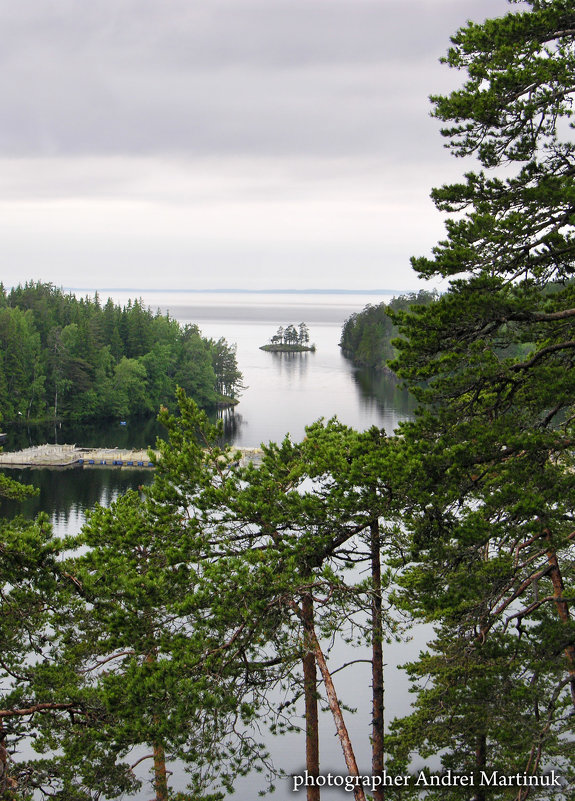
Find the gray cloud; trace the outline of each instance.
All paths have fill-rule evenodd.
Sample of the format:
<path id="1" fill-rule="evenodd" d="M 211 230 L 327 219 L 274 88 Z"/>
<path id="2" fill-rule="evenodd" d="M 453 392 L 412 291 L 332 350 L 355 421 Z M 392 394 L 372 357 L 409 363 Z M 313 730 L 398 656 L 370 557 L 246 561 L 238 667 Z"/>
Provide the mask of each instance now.
<path id="1" fill-rule="evenodd" d="M 209 287 L 228 286 L 409 287 L 417 282 L 409 267 L 409 255 L 428 251 L 443 233 L 441 218 L 427 198 L 431 187 L 460 175 L 465 166 L 443 151 L 436 121 L 430 118 L 429 94 L 454 87 L 458 78 L 438 63 L 452 33 L 470 17 L 480 19 L 508 11 L 504 0 L 93 0 L 29 0 L 0 3 L 0 259 L 3 280 L 8 286 L 31 277 L 71 286 Z"/>
<path id="2" fill-rule="evenodd" d="M 435 63 L 447 44 L 446 37 L 478 5 L 483 13 L 503 7 L 500 0 L 413 0 L 408 3 L 391 0 L 215 0 L 203 4 L 182 0 L 100 0 L 89 4 L 72 0 L 30 0 L 20 4 L 5 4 L 0 11 L 1 48 L 0 91 L 4 122 L 0 128 L 0 154 L 28 155 L 189 153 L 197 155 L 219 153 L 340 155 L 346 153 L 384 153 L 414 139 L 413 130 L 426 115 L 426 95 L 448 80 Z"/>

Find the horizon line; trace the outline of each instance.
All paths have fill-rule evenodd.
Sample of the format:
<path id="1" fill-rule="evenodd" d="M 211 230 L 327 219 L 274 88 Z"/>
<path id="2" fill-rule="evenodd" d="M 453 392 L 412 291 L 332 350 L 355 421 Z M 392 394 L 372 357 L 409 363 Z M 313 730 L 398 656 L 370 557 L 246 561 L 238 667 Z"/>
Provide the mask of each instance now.
<path id="1" fill-rule="evenodd" d="M 105 287 L 100 288 L 63 286 L 62 290 L 74 292 L 134 292 L 147 293 L 151 292 L 164 293 L 219 294 L 229 293 L 234 294 L 383 294 L 405 293 L 418 290 L 398 289 L 348 289 L 330 288 L 326 289 L 314 288 L 294 289 L 296 288 L 278 289 L 269 288 L 263 289 L 221 288 L 198 289 L 172 288 Z"/>

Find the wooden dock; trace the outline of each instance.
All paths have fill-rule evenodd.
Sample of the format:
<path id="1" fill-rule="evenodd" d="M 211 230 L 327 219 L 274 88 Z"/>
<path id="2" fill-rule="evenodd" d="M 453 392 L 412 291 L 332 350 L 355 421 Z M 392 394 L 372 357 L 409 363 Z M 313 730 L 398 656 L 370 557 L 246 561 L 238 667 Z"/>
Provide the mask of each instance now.
<path id="1" fill-rule="evenodd" d="M 0 453 L 0 466 L 7 467 L 64 467 L 83 466 L 87 467 L 100 466 L 152 467 L 147 450 L 103 449 L 88 449 L 66 444 L 56 445 L 47 444 L 28 448 L 17 452 Z"/>
<path id="2" fill-rule="evenodd" d="M 75 467 L 91 468 L 102 467 L 115 467 L 136 469 L 153 468 L 153 463 L 150 459 L 148 450 L 131 450 L 114 448 L 106 449 L 96 449 L 80 448 L 74 445 L 53 445 L 47 444 L 28 448 L 17 452 L 0 453 L 0 467 L 68 468 Z M 260 460 L 262 452 L 260 448 L 237 448 L 241 455 L 241 463 L 256 462 Z"/>

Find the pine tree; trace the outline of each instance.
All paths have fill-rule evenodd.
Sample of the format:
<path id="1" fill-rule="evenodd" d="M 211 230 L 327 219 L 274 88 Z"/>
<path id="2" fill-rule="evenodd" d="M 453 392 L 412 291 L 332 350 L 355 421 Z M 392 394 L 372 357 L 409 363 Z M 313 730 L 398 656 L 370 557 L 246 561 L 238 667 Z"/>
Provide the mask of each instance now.
<path id="1" fill-rule="evenodd" d="M 510 695 L 501 694 L 499 714 L 484 718 L 479 756 L 488 764 L 537 772 L 542 765 L 561 764 L 568 784 L 573 760 L 564 761 L 563 744 L 573 735 L 572 721 L 564 717 L 565 704 L 575 704 L 575 625 L 570 607 L 575 486 L 572 460 L 575 335 L 573 210 L 575 149 L 570 133 L 575 16 L 571 2 L 533 0 L 527 9 L 479 24 L 470 23 L 453 37 L 446 63 L 466 73 L 464 86 L 447 97 L 435 97 L 435 115 L 446 123 L 443 133 L 456 156 L 476 154 L 484 170 L 466 175 L 463 182 L 433 190 L 438 209 L 458 215 L 447 222 L 447 238 L 434 249 L 433 259 L 413 259 L 414 268 L 422 275 L 451 277 L 450 289 L 434 303 L 394 317 L 400 327 L 399 358 L 393 366 L 406 378 L 423 405 L 416 422 L 403 426 L 406 457 L 412 464 L 411 483 L 404 489 L 411 505 L 412 554 L 416 563 L 405 577 L 406 601 L 415 613 L 441 626 L 436 656 L 416 669 L 444 687 L 450 668 L 487 664 L 485 655 L 501 647 L 514 654 L 509 667 Z M 443 710 L 431 708 L 431 695 L 420 694 L 421 712 L 437 720 L 460 714 L 469 726 L 465 747 L 470 750 L 479 707 L 467 707 L 452 672 Z M 514 719 L 514 703 L 525 693 L 521 726 L 526 738 L 512 748 L 498 748 L 501 718 Z M 449 748 L 443 764 L 461 753 L 455 728 L 450 741 L 439 724 L 427 730 L 427 754 Z M 469 648 L 449 653 L 443 644 L 457 632 Z M 505 669 L 501 661 L 490 683 L 494 693 Z"/>
<path id="2" fill-rule="evenodd" d="M 70 617 L 63 660 L 85 679 L 80 692 L 90 695 L 102 710 L 97 731 L 92 732 L 84 747 L 73 731 L 63 733 L 58 745 L 68 756 L 96 746 L 105 754 L 118 756 L 117 770 L 151 761 L 156 801 L 167 801 L 170 796 L 167 766 L 170 760 L 182 760 L 189 774 L 191 796 L 217 800 L 223 796 L 217 785 L 230 789 L 234 777 L 246 771 L 256 755 L 265 761 L 265 752 L 253 740 L 247 726 L 253 715 L 253 690 L 244 678 L 246 667 L 225 639 L 225 609 L 218 610 L 218 598 L 212 575 L 219 573 L 217 540 L 228 536 L 210 517 L 217 512 L 203 506 L 203 496 L 223 474 L 219 448 L 213 443 L 218 430 L 209 424 L 205 415 L 182 397 L 182 417 L 177 422 L 164 411 L 163 419 L 173 433 L 171 443 L 158 443 L 161 452 L 156 480 L 148 493 L 129 492 L 107 509 L 94 510 L 75 544 L 87 549 L 67 565 L 81 586 L 84 603 L 78 602 Z"/>

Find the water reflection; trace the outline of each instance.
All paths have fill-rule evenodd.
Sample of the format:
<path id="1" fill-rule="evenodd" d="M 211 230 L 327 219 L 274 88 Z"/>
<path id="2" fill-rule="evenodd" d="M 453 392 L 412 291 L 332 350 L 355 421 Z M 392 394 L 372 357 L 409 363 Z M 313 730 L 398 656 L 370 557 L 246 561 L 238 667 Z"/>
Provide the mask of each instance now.
<path id="1" fill-rule="evenodd" d="M 236 407 L 231 407 L 218 410 L 217 419 L 222 421 L 223 425 L 224 443 L 232 443 L 238 438 L 241 428 L 246 424 L 242 415 L 236 411 Z"/>
<path id="2" fill-rule="evenodd" d="M 11 478 L 39 489 L 39 494 L 22 502 L 15 502 L 0 498 L 0 516 L 11 517 L 22 515 L 27 518 L 32 518 L 42 510 L 49 514 L 56 529 L 68 534 L 78 530 L 84 519 L 84 512 L 98 503 L 108 505 L 117 497 L 130 489 L 135 489 L 151 481 L 153 474 L 151 470 L 92 468 L 75 467 L 64 469 L 8 469 L 1 471 Z"/>
<path id="3" fill-rule="evenodd" d="M 127 418 L 122 424 L 119 420 L 99 420 L 88 423 L 74 422 L 48 423 L 33 425 L 12 424 L 6 427 L 7 439 L 3 446 L 5 451 L 15 451 L 46 443 L 53 444 L 74 444 L 80 447 L 95 448 L 144 449 L 155 446 L 157 439 L 167 439 L 167 431 L 157 420 L 156 414 L 148 417 Z M 236 406 L 213 410 L 207 415 L 213 424 L 218 420 L 223 420 L 225 442 L 233 442 L 244 422 L 242 415 L 236 411 Z"/>
<path id="4" fill-rule="evenodd" d="M 274 369 L 281 375 L 287 376 L 288 378 L 297 376 L 300 379 L 307 375 L 309 367 L 310 361 L 309 357 L 313 357 L 314 354 L 310 352 L 268 352 L 273 361 Z"/>
<path id="5" fill-rule="evenodd" d="M 370 410 L 376 408 L 385 414 L 391 412 L 401 420 L 412 416 L 416 405 L 416 401 L 393 374 L 368 368 L 359 368 L 352 373 L 352 379 L 358 391 L 363 409 Z"/>
<path id="6" fill-rule="evenodd" d="M 124 425 L 118 420 L 98 420 L 86 423 L 75 421 L 66 421 L 33 425 L 12 424 L 6 428 L 7 439 L 3 449 L 7 451 L 19 450 L 44 443 L 65 444 L 75 444 L 80 447 L 132 449 L 141 449 L 154 445 L 158 437 L 165 439 L 167 434 L 164 428 L 157 420 L 155 414 L 148 417 L 127 418 Z"/>

